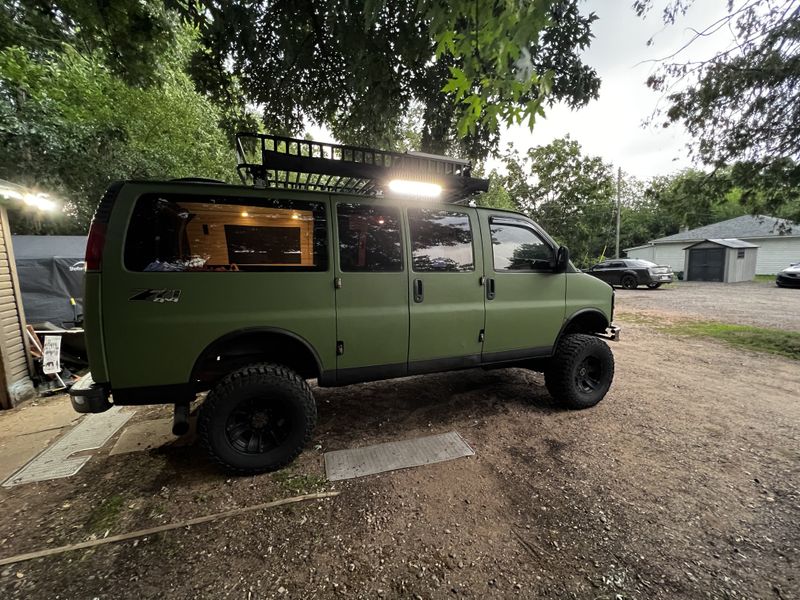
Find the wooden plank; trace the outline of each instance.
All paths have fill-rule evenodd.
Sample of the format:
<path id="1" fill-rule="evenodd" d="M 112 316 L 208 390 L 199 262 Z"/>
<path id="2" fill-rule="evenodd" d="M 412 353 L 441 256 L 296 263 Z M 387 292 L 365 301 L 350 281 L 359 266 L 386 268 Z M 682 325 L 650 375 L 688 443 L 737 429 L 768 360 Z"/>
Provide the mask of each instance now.
<path id="1" fill-rule="evenodd" d="M 333 492 L 325 492 L 283 499 L 251 506 L 239 508 L 183 521 L 150 528 L 69 545 L 27 553 L 0 559 L 0 566 L 17 563 L 61 553 L 88 548 L 133 539 L 167 531 L 201 524 L 254 511 L 305 501 L 330 498 L 337 496 L 341 493 L 336 491 Z"/>
<path id="2" fill-rule="evenodd" d="M 14 348 L 8 352 L 7 357 L 8 355 L 8 362 L 12 362 L 17 359 L 22 357 L 23 359 L 25 356 L 25 350 L 20 343 L 20 345 Z"/>
<path id="3" fill-rule="evenodd" d="M 0 321 L 7 319 L 18 320 L 18 312 L 16 306 L 12 303 L 6 308 L 0 306 Z"/>
<path id="4" fill-rule="evenodd" d="M 9 384 L 7 367 L 5 359 L 6 346 L 5 341 L 5 335 L 0 334 L 0 368 L 0 407 L 5 408 L 12 408 L 13 406 L 9 392 Z M 6 243 L 6 239 L 10 239 L 10 233 L 7 222 L 7 212 L 5 206 L 0 206 L 0 248 L 5 256 L 4 264 L 10 265 L 10 259 L 5 247 Z M 0 298 L 6 298 L 9 293 L 0 291 Z M 13 287 L 10 291 L 16 304 L 17 300 Z"/>
<path id="5" fill-rule="evenodd" d="M 9 367 L 9 371 L 12 375 L 12 381 L 16 382 L 23 377 L 28 377 L 27 361 L 27 357 L 23 355 L 23 356 L 12 361 L 9 361 L 8 365 Z"/>

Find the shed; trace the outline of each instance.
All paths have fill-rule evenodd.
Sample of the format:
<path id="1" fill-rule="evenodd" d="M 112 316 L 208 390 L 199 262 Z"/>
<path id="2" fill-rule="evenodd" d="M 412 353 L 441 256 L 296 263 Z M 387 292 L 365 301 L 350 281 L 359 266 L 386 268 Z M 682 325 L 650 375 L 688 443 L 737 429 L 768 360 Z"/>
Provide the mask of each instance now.
<path id="1" fill-rule="evenodd" d="M 707 239 L 693 244 L 684 248 L 685 255 L 684 259 L 686 279 L 690 281 L 714 281 L 730 283 L 750 281 L 754 278 L 756 269 L 758 246 L 754 244 L 737 239 Z"/>
<path id="2" fill-rule="evenodd" d="M 785 219 L 764 215 L 746 215 L 692 229 L 686 229 L 672 235 L 652 240 L 643 245 L 624 249 L 628 258 L 642 259 L 651 261 L 661 265 L 671 265 L 676 270 L 680 270 L 685 261 L 684 249 L 687 245 L 711 239 L 736 239 L 759 245 L 756 268 L 756 274 L 775 274 L 793 263 L 800 261 L 800 223 L 794 223 Z"/>
<path id="3" fill-rule="evenodd" d="M 27 349 L 25 326 L 26 322 L 22 304 L 7 214 L 5 206 L 0 206 L 0 360 L 2 364 L 0 370 L 0 408 L 10 408 L 35 394 L 35 389 L 31 380 L 31 364 Z"/>

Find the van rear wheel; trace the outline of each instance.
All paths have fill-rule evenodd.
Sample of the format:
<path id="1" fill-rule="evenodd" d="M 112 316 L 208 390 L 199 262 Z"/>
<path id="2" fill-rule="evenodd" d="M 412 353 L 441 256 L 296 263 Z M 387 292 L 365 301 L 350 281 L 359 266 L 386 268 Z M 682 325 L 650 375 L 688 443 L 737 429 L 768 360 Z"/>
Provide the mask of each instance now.
<path id="1" fill-rule="evenodd" d="M 227 471 L 239 474 L 251 474 L 280 469 L 296 458 L 310 439 L 316 422 L 316 405 L 309 386 L 304 379 L 288 368 L 272 364 L 256 364 L 239 369 L 227 375 L 210 391 L 201 408 L 198 423 L 199 439 L 214 461 Z"/>
<path id="2" fill-rule="evenodd" d="M 569 334 L 562 337 L 549 366 L 545 371 L 545 382 L 550 395 L 563 406 L 572 409 L 582 409 L 594 406 L 605 396 L 612 382 L 614 373 L 614 357 L 608 345 L 600 338 L 585 334 Z"/>

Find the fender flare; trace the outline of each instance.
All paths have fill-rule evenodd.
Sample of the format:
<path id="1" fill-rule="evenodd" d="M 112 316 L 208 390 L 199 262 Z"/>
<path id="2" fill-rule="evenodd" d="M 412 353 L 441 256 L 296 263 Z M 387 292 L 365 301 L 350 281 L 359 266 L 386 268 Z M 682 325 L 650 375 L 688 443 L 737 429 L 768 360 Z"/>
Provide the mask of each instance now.
<path id="1" fill-rule="evenodd" d="M 557 347 L 565 332 L 576 319 L 588 315 L 593 315 L 601 318 L 606 325 L 604 329 L 611 325 L 609 317 L 605 315 L 602 311 L 596 308 L 584 308 L 576 311 L 565 320 L 559 332 L 554 345 L 554 349 Z"/>
<path id="2" fill-rule="evenodd" d="M 323 372 L 322 363 L 318 353 L 311 343 L 303 337 L 291 331 L 282 328 L 265 326 L 243 328 L 231 331 L 217 338 L 211 342 L 200 352 L 193 365 L 190 376 L 190 382 L 195 381 L 198 368 L 202 361 L 212 354 L 213 347 L 223 346 L 239 337 L 247 336 L 255 334 L 264 334 L 284 336 L 300 343 L 309 353 L 313 357 L 317 373 L 321 375 Z"/>

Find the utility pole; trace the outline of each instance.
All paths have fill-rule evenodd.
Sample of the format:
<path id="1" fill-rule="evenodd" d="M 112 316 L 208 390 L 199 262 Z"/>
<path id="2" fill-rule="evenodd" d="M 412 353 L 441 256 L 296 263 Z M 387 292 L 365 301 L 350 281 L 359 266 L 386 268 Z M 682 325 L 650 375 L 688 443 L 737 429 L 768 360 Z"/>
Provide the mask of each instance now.
<path id="1" fill-rule="evenodd" d="M 620 259 L 620 223 L 621 201 L 621 182 L 622 172 L 621 167 L 618 167 L 617 182 L 617 192 L 616 215 L 616 245 L 615 258 Z"/>

